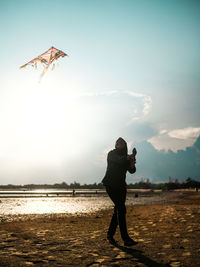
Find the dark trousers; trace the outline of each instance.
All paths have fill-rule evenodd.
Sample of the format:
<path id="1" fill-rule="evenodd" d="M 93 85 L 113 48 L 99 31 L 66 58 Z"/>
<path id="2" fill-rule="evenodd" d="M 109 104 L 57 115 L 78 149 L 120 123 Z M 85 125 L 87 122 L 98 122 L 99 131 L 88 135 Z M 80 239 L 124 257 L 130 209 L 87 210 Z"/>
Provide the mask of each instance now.
<path id="1" fill-rule="evenodd" d="M 106 186 L 106 190 L 111 200 L 113 201 L 114 205 L 114 211 L 110 224 L 108 231 L 108 235 L 113 237 L 116 231 L 117 225 L 119 225 L 121 236 L 123 240 L 125 240 L 129 238 L 128 231 L 127 233 L 126 218 L 126 208 L 125 204 L 126 198 L 126 187 L 115 188 L 115 187 Z"/>

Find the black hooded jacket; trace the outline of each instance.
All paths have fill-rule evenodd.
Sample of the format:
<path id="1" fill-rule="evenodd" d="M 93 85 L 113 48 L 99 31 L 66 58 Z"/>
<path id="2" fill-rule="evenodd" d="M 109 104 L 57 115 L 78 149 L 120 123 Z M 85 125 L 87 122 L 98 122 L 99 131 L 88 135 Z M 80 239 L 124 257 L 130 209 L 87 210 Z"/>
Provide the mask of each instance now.
<path id="1" fill-rule="evenodd" d="M 128 161 L 127 158 L 127 149 L 126 147 L 126 152 L 123 153 L 116 148 L 113 150 L 112 150 L 108 153 L 107 160 L 107 168 L 106 173 L 102 181 L 102 182 L 104 185 L 105 186 L 117 187 L 126 186 L 126 174 L 128 170 L 131 174 L 135 173 L 136 169 L 134 165 L 134 168 L 131 168 L 129 159 Z"/>

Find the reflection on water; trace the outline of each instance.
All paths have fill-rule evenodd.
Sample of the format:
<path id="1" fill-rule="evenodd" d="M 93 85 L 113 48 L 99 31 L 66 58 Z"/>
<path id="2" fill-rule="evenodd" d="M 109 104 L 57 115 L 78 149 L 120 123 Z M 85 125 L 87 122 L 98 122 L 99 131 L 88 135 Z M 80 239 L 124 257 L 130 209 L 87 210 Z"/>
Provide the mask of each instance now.
<path id="1" fill-rule="evenodd" d="M 96 211 L 100 209 L 110 207 L 111 205 L 109 199 L 105 197 L 71 197 L 61 198 L 57 197 L 55 198 L 48 197 L 44 198 L 9 198 L 1 199 L 0 208 L 0 215 L 19 214 L 31 214 L 54 213 L 68 213 L 72 214 L 79 213 L 83 213 Z"/>
<path id="2" fill-rule="evenodd" d="M 93 212 L 100 210 L 109 208 L 113 206 L 111 200 L 106 196 L 101 195 L 99 196 L 80 196 L 72 197 L 70 196 L 61 198 L 59 197 L 28 198 L 1 198 L 0 203 L 0 216 L 4 215 L 41 214 L 65 213 L 74 214 Z M 129 205 L 158 203 L 162 203 L 171 200 L 175 200 L 177 194 L 176 192 L 168 194 L 148 194 L 148 197 L 144 195 L 140 195 L 136 199 L 134 194 L 127 195 L 127 199 L 126 204 Z"/>

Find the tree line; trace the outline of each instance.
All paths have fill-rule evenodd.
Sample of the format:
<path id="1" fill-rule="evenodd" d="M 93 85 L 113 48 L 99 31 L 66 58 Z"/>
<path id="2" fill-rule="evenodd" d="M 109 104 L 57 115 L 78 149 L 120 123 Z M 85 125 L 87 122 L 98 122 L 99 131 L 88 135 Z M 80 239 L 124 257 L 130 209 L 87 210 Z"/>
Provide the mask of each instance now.
<path id="1" fill-rule="evenodd" d="M 133 184 L 133 183 L 128 184 L 127 187 L 129 189 L 149 189 L 156 190 L 154 189 L 169 190 L 179 189 L 196 188 L 200 188 L 200 181 L 193 180 L 192 178 L 188 177 L 185 181 L 181 182 L 180 183 L 178 179 L 173 180 L 173 179 L 169 177 L 169 181 L 164 183 L 154 183 L 150 182 L 150 179 L 142 180 Z M 51 184 L 37 184 L 15 185 L 11 184 L 5 185 L 0 185 L 0 189 L 22 189 L 26 190 L 41 189 L 104 189 L 104 187 L 102 183 L 85 184 L 81 184 L 75 181 L 74 183 L 67 184 L 66 182 Z"/>

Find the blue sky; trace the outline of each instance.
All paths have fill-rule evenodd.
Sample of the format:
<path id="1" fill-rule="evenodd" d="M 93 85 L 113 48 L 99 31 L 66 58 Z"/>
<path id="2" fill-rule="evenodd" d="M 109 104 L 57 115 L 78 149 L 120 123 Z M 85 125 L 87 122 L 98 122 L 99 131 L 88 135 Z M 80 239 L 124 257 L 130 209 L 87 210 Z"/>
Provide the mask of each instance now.
<path id="1" fill-rule="evenodd" d="M 169 149 L 178 154 L 178 150 L 186 151 L 187 146 L 192 147 L 200 133 L 199 105 L 200 65 L 200 1 L 169 0 L 133 1 L 50 1 L 0 0 L 1 41 L 0 46 L 2 52 L 0 64 L 1 81 L 0 94 L 0 147 L 0 171 L 1 183 L 57 182 L 62 181 L 71 182 L 75 180 L 82 183 L 99 182 L 105 171 L 107 151 L 113 148 L 116 138 L 122 136 L 127 140 L 130 150 L 136 142 L 142 144 L 151 143 L 157 152 L 168 153 Z M 28 68 L 22 71 L 19 67 L 48 49 L 52 45 L 70 55 L 59 60 L 60 67 L 46 73 L 41 83 L 37 83 L 41 71 Z M 146 169 L 145 175 L 157 181 L 165 179 L 167 175 L 149 172 L 142 164 L 142 154 L 141 161 L 135 179 L 140 179 Z M 172 170 L 175 178 L 177 172 Z M 140 153 L 146 153 L 142 148 Z"/>

